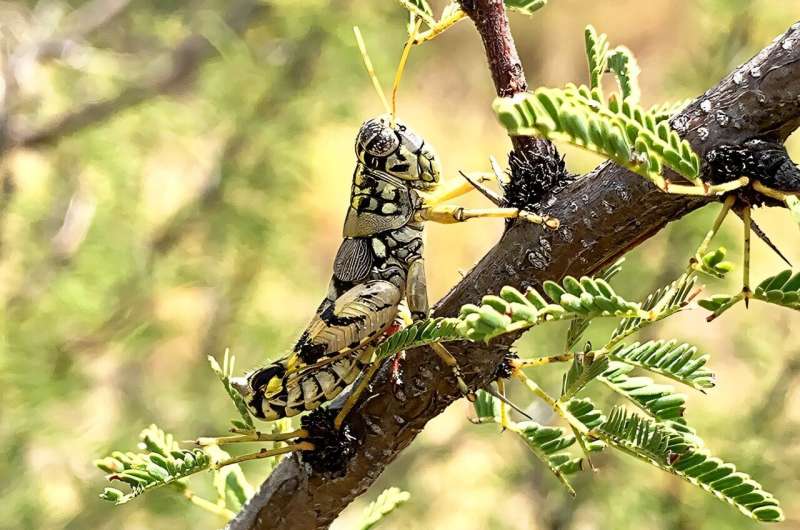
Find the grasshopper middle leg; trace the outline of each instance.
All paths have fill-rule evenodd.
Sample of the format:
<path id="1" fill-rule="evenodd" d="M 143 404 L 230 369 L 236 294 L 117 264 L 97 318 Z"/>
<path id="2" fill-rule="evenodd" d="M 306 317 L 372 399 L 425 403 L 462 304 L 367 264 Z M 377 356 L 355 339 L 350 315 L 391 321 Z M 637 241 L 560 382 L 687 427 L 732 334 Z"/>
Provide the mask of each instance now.
<path id="1" fill-rule="evenodd" d="M 424 264 L 424 260 L 420 259 L 413 262 L 409 267 L 406 298 L 413 320 L 427 318 L 429 311 L 429 306 Z M 431 347 L 437 355 L 452 371 L 461 393 L 471 401 L 475 401 L 475 395 L 469 388 L 464 381 L 456 359 L 441 343 L 432 343 Z"/>

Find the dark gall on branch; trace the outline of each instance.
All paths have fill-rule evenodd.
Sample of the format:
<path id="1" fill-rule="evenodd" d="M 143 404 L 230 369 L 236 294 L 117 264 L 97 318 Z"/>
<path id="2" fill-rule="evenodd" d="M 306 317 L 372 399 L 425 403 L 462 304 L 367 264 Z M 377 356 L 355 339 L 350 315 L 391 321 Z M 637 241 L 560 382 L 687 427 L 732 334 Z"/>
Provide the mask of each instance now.
<path id="1" fill-rule="evenodd" d="M 800 170 L 790 158 L 783 144 L 756 139 L 750 139 L 739 145 L 721 145 L 709 151 L 705 157 L 710 170 L 710 181 L 715 184 L 728 182 L 744 176 L 775 189 L 783 191 L 800 191 Z"/>
<path id="2" fill-rule="evenodd" d="M 308 463 L 315 472 L 328 474 L 334 477 L 344 475 L 349 460 L 356 454 L 358 441 L 352 433 L 349 425 L 345 424 L 338 430 L 334 427 L 335 412 L 328 409 L 318 409 L 302 418 L 302 427 L 309 433 L 305 440 L 314 444 L 314 450 L 301 452 L 303 462 Z"/>
<path id="3" fill-rule="evenodd" d="M 564 159 L 552 144 L 548 142 L 541 143 L 539 151 L 513 151 L 509 153 L 510 181 L 503 186 L 505 206 L 535 211 L 545 206 L 546 199 L 560 192 L 575 180 L 575 176 L 567 172 Z"/>

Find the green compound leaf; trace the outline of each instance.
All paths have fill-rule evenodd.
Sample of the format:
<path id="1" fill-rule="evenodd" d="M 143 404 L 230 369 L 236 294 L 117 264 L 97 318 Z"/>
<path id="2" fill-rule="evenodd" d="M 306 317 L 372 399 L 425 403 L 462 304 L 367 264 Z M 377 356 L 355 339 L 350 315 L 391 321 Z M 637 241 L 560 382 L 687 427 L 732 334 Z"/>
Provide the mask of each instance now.
<path id="1" fill-rule="evenodd" d="M 760 522 L 775 522 L 783 520 L 783 513 L 777 500 L 748 475 L 737 471 L 735 466 L 709 455 L 707 451 L 699 448 L 675 431 L 641 416 L 629 412 L 619 407 L 614 409 L 606 422 L 590 431 L 590 436 L 595 436 L 617 449 L 675 475 L 712 494 L 717 498 L 739 509 L 745 515 Z"/>
<path id="2" fill-rule="evenodd" d="M 512 10 L 526 15 L 530 15 L 542 8 L 547 4 L 547 0 L 504 0 L 506 7 Z"/>
<path id="3" fill-rule="evenodd" d="M 796 310 L 800 310 L 800 272 L 794 274 L 792 270 L 787 269 L 762 281 L 756 288 L 752 294 L 751 299 L 785 307 Z M 700 306 L 712 312 L 707 320 L 712 320 L 720 315 L 744 299 L 744 295 L 740 293 L 735 295 L 716 295 L 710 298 L 697 301 Z"/>
<path id="4" fill-rule="evenodd" d="M 605 372 L 609 369 L 609 360 L 607 356 L 603 355 L 596 356 L 594 352 L 576 353 L 570 368 L 563 377 L 562 384 L 561 401 L 567 401 L 576 395 L 585 385 Z"/>
<path id="5" fill-rule="evenodd" d="M 703 299 L 698 301 L 699 306 L 712 312 L 712 316 L 710 318 L 718 316 L 743 300 L 743 296 L 739 295 L 715 295 L 708 299 Z"/>
<path id="6" fill-rule="evenodd" d="M 758 285 L 753 294 L 753 298 L 769 303 L 786 307 L 800 311 L 800 272 L 793 274 L 793 271 L 787 269 L 771 277 L 767 278 Z"/>
<path id="7" fill-rule="evenodd" d="M 141 433 L 140 449 L 151 451 L 147 453 L 139 453 L 114 451 L 107 457 L 95 461 L 95 466 L 107 473 L 106 480 L 123 482 L 129 486 L 131 490 L 127 494 L 115 488 L 107 488 L 100 494 L 100 498 L 119 504 L 123 504 L 152 489 L 171 484 L 182 487 L 181 479 L 209 468 L 212 462 L 206 453 L 198 449 L 190 450 L 180 449 L 172 435 L 166 433 L 153 424 Z"/>
<path id="8" fill-rule="evenodd" d="M 498 423 L 500 416 L 500 408 L 501 404 L 499 400 L 484 390 L 478 390 L 476 393 L 476 400 L 472 403 L 477 417 L 472 421 L 475 423 Z"/>
<path id="9" fill-rule="evenodd" d="M 373 528 L 386 516 L 410 499 L 410 493 L 395 487 L 390 487 L 382 492 L 375 501 L 371 502 L 364 511 L 361 522 L 357 527 L 361 530 L 369 530 Z"/>
<path id="10" fill-rule="evenodd" d="M 588 429 L 593 429 L 605 423 L 606 419 L 601 410 L 588 398 L 573 398 L 566 403 L 567 411 L 582 424 Z"/>
<path id="11" fill-rule="evenodd" d="M 588 398 L 574 398 L 566 402 L 566 410 L 573 418 L 589 430 L 597 428 L 604 423 L 607 419 L 601 410 Z M 607 445 L 601 440 L 588 438 L 584 435 L 579 434 L 582 438 L 582 444 L 589 452 L 602 451 Z"/>
<path id="12" fill-rule="evenodd" d="M 590 323 L 590 319 L 574 319 L 571 323 L 567 333 L 566 344 L 566 349 L 569 350 L 573 348 L 578 342 Z M 621 271 L 625 259 L 624 257 L 617 260 L 616 262 L 600 273 L 599 277 L 607 282 L 608 282 L 617 274 Z"/>
<path id="13" fill-rule="evenodd" d="M 579 280 L 567 275 L 562 281 L 561 285 L 551 281 L 546 281 L 543 285 L 543 289 L 553 302 L 558 304 L 568 312 L 586 318 L 627 316 L 634 315 L 643 315 L 639 304 L 625 300 L 614 291 L 607 281 L 601 278 L 595 278 L 583 277 Z"/>
<path id="14" fill-rule="evenodd" d="M 567 142 L 602 155 L 639 174 L 661 187 L 665 187 L 665 180 L 662 174 L 664 165 L 670 167 L 689 181 L 699 184 L 700 159 L 689 144 L 684 140 L 664 121 L 659 121 L 645 109 L 626 100 L 620 101 L 613 94 L 606 104 L 598 101 L 596 95 L 589 87 L 569 85 L 563 89 L 539 88 L 533 93 L 518 94 L 512 97 L 496 99 L 493 106 L 500 122 L 512 135 L 539 136 Z"/>
<path id="15" fill-rule="evenodd" d="M 229 355 L 229 351 L 225 350 L 222 367 L 212 355 L 207 357 L 212 369 L 219 379 L 235 406 L 241 417 L 241 422 L 235 420 L 234 425 L 240 428 L 242 427 L 248 430 L 255 430 L 255 425 L 247 405 L 242 396 L 233 386 L 231 382 L 234 373 L 235 357 Z"/>
<path id="16" fill-rule="evenodd" d="M 593 26 L 589 25 L 585 27 L 585 48 L 590 76 L 590 88 L 600 90 L 601 79 L 607 68 L 608 51 L 609 47 L 607 36 L 604 34 L 598 34 L 596 30 Z"/>
<path id="17" fill-rule="evenodd" d="M 569 434 L 564 428 L 544 426 L 532 421 L 526 421 L 516 425 L 513 429 L 523 440 L 535 456 L 543 462 L 554 475 L 574 497 L 575 491 L 564 475 L 573 474 L 582 469 L 582 458 L 573 456 L 570 452 L 563 451 L 575 443 L 576 439 L 574 435 Z"/>
<path id="18" fill-rule="evenodd" d="M 642 304 L 642 310 L 652 313 L 652 317 L 645 319 L 637 317 L 623 319 L 612 333 L 611 341 L 617 341 L 629 336 L 647 326 L 653 323 L 668 317 L 682 310 L 688 305 L 696 283 L 696 276 L 689 274 L 684 274 L 668 286 L 662 287 L 647 296 Z"/>
<path id="19" fill-rule="evenodd" d="M 604 423 L 590 431 L 590 436 L 595 436 L 614 448 L 623 450 L 633 456 L 663 468 L 667 467 L 671 459 L 688 449 L 689 445 L 682 437 L 670 429 L 647 418 L 627 411 L 624 407 L 614 407 L 609 417 Z"/>
<path id="20" fill-rule="evenodd" d="M 418 321 L 393 334 L 377 348 L 375 354 L 377 359 L 384 358 L 404 350 L 437 342 L 460 340 L 464 338 L 458 328 L 461 324 L 460 319 L 439 317 Z"/>
<path id="21" fill-rule="evenodd" d="M 643 343 L 635 342 L 629 345 L 620 344 L 611 349 L 608 353 L 609 358 L 653 372 L 701 391 L 715 386 L 716 375 L 705 367 L 710 356 L 706 355 L 697 356 L 698 349 L 685 343 L 679 343 L 675 340 L 658 340 Z"/>
<path id="22" fill-rule="evenodd" d="M 640 90 L 638 82 L 638 77 L 640 69 L 636 60 L 633 54 L 627 47 L 620 46 L 607 53 L 607 69 L 615 75 L 618 83 L 621 98 L 635 104 L 639 102 L 640 96 Z"/>
<path id="23" fill-rule="evenodd" d="M 613 390 L 631 401 L 649 415 L 662 422 L 672 422 L 685 425 L 686 421 L 683 417 L 685 409 L 686 395 L 674 393 L 672 386 L 656 384 L 649 377 L 631 377 L 627 375 L 635 368 L 624 363 L 614 361 L 603 374 L 599 376 L 598 380 L 604 383 Z"/>
<path id="24" fill-rule="evenodd" d="M 690 99 L 686 99 L 676 102 L 668 102 L 654 105 L 647 110 L 654 117 L 657 122 L 666 121 L 689 105 L 693 101 Z"/>
<path id="25" fill-rule="evenodd" d="M 503 334 L 530 328 L 544 322 L 557 320 L 588 319 L 599 317 L 646 317 L 637 304 L 626 300 L 616 294 L 605 280 L 584 277 L 579 280 L 568 276 L 563 280 L 561 285 L 548 281 L 543 286 L 543 291 L 551 301 L 546 300 L 545 295 L 533 289 L 528 289 L 525 294 L 510 286 L 506 286 L 501 289 L 500 296 L 492 295 L 484 296 L 480 306 L 468 304 L 461 308 L 459 330 L 465 338 L 475 341 L 486 341 Z"/>
<path id="26" fill-rule="evenodd" d="M 694 270 L 715 278 L 722 279 L 734 268 L 734 264 L 729 261 L 725 261 L 727 251 L 724 247 L 721 247 L 700 257 L 699 261 L 693 265 Z"/>

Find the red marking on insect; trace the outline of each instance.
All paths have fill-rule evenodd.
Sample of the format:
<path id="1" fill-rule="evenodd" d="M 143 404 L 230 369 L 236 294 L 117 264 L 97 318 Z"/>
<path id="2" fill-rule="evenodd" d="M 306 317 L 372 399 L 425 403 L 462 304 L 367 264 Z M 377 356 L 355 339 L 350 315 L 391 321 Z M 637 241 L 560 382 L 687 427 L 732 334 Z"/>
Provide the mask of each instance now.
<path id="1" fill-rule="evenodd" d="M 394 322 L 386 328 L 384 334 L 387 338 L 388 337 L 398 332 L 401 328 L 402 327 L 400 323 L 396 322 Z"/>
<path id="2" fill-rule="evenodd" d="M 402 366 L 401 364 L 405 357 L 405 353 L 406 352 L 402 351 L 395 354 L 392 364 L 391 374 L 393 382 L 395 386 L 399 386 L 403 384 L 402 377 Z"/>

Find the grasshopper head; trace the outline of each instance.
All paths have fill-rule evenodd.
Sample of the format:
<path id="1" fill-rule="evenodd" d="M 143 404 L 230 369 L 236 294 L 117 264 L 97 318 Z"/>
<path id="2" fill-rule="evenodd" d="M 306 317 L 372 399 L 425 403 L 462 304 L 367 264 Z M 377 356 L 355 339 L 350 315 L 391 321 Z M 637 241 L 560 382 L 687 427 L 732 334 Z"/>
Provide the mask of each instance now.
<path id="1" fill-rule="evenodd" d="M 413 188 L 424 190 L 431 190 L 438 184 L 440 176 L 440 165 L 434 150 L 423 139 L 403 123 L 398 121 L 393 124 L 390 115 L 385 114 L 366 121 L 361 127 L 357 136 L 355 147 L 358 160 L 369 168 L 392 176 L 407 182 Z"/>

